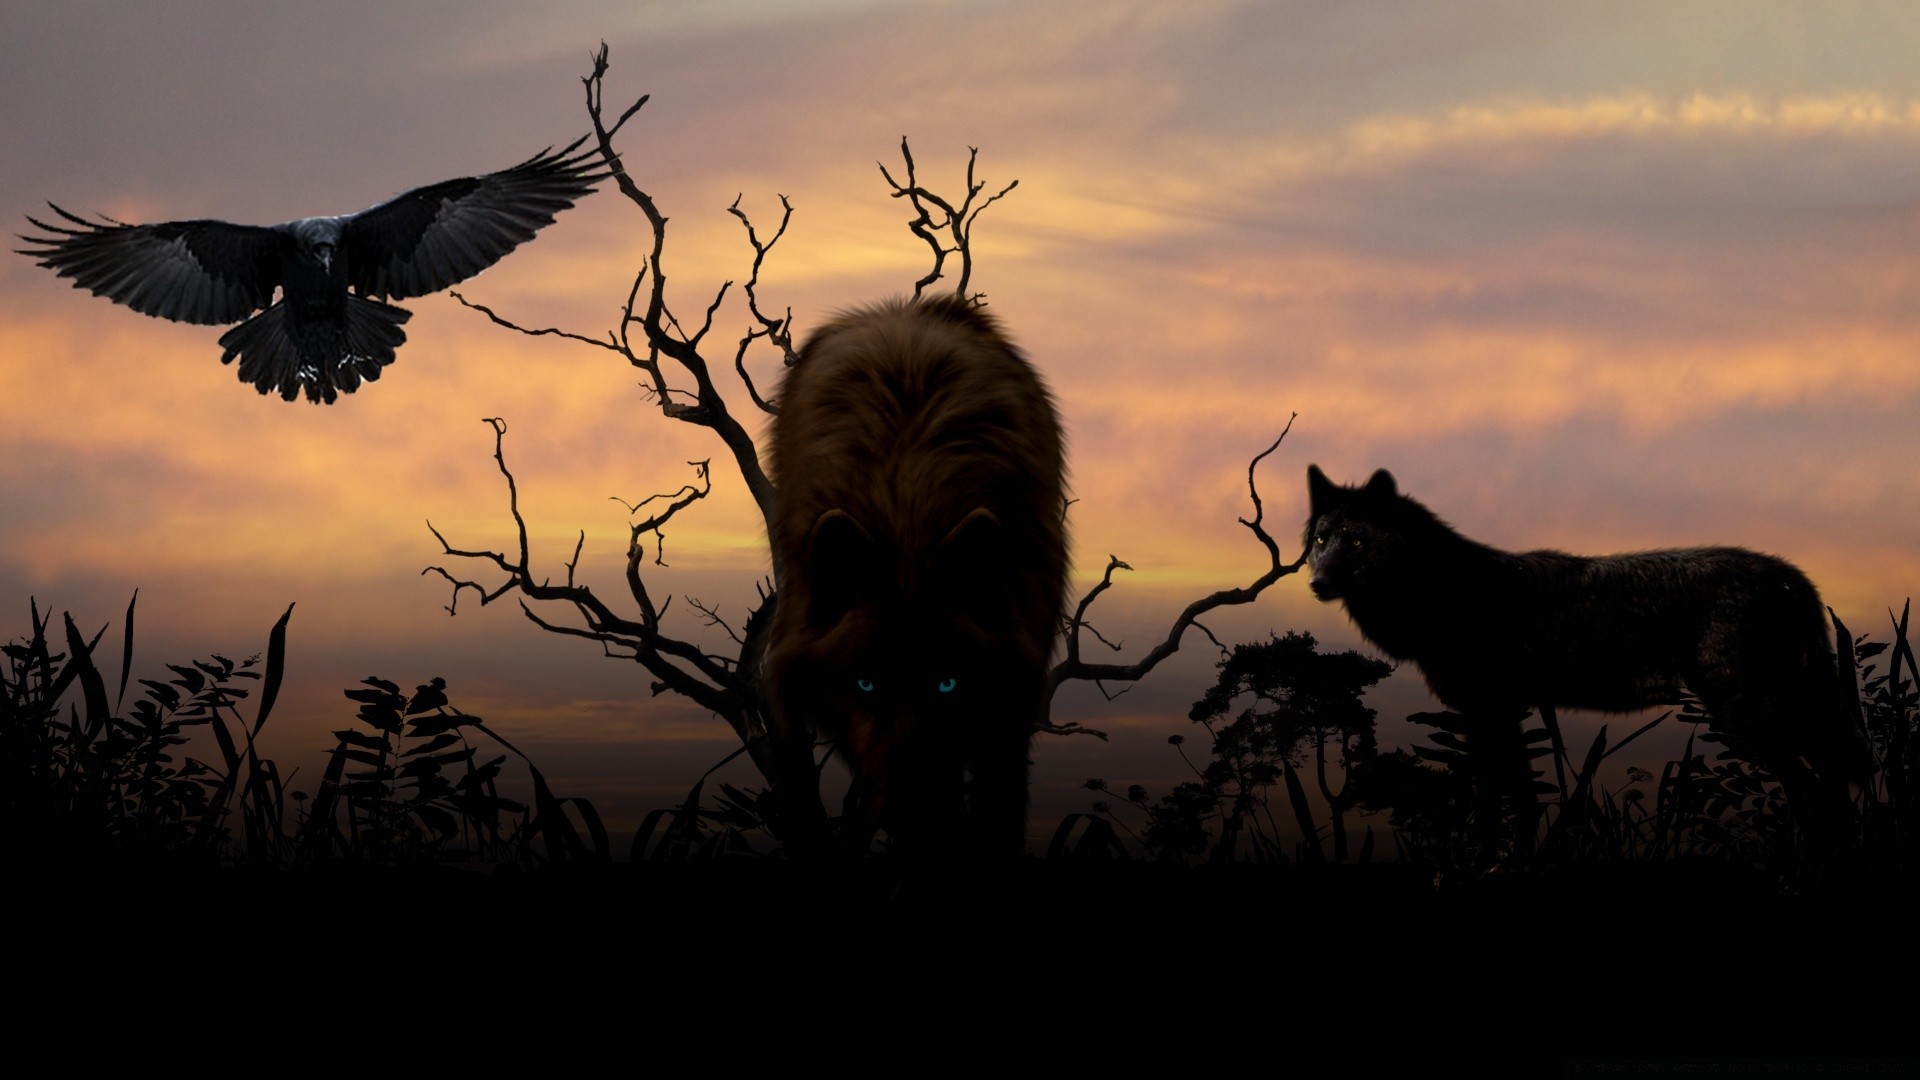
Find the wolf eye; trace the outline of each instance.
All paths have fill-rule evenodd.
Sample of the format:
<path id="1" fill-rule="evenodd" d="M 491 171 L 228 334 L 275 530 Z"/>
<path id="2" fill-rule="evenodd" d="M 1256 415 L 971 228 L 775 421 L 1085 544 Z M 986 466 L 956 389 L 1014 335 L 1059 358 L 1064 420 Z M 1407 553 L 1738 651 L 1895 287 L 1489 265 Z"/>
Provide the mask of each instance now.
<path id="1" fill-rule="evenodd" d="M 957 678 L 949 677 L 940 681 L 938 685 L 938 691 L 942 694 L 947 694 L 953 692 L 957 685 Z"/>
<path id="2" fill-rule="evenodd" d="M 871 693 L 876 689 L 873 680 L 863 679 L 856 679 L 856 687 L 863 693 Z"/>

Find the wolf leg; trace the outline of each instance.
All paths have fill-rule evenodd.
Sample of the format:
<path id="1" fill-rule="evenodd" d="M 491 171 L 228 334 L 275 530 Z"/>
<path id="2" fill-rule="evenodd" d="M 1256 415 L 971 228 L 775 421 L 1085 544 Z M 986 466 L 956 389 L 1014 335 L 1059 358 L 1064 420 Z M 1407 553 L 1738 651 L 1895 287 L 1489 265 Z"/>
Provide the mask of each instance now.
<path id="1" fill-rule="evenodd" d="M 829 841 L 826 815 L 819 791 L 820 769 L 814 758 L 814 738 L 809 730 L 783 730 L 784 725 L 776 724 L 770 734 L 773 747 L 773 787 L 775 798 L 775 819 L 772 830 L 796 859 L 818 858 L 828 850 Z"/>
<path id="2" fill-rule="evenodd" d="M 1730 686 L 1728 681 L 1701 680 L 1705 685 L 1695 690 L 1707 707 L 1713 725 L 1745 748 L 1752 761 L 1779 781 L 1790 813 L 1813 854 L 1825 856 L 1852 844 L 1857 835 L 1857 811 L 1846 776 L 1817 772 L 1818 751 L 1809 749 L 1809 733 L 1823 718 L 1813 695 L 1802 693 L 1775 680 L 1751 678 L 1746 685 Z"/>
<path id="3" fill-rule="evenodd" d="M 1023 732 L 1001 736 L 977 752 L 972 763 L 966 837 L 969 854 L 980 858 L 997 859 L 1018 856 L 1024 849 L 1029 796 L 1031 735 Z"/>

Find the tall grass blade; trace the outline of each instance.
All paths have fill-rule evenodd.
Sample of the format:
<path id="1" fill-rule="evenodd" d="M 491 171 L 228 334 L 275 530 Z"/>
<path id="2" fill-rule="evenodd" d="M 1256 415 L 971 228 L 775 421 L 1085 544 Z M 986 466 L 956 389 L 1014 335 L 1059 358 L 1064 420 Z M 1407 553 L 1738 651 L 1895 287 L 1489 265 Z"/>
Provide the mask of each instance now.
<path id="1" fill-rule="evenodd" d="M 1645 734 L 1666 721 L 1675 714 L 1671 711 L 1667 711 L 1634 731 L 1607 750 L 1603 757 L 1610 757 Z"/>
<path id="2" fill-rule="evenodd" d="M 1304 789 L 1296 771 L 1288 760 L 1282 756 L 1281 762 L 1284 781 L 1292 810 L 1300 826 L 1306 845 L 1305 850 L 1313 862 L 1325 862 L 1325 854 Z"/>
<path id="3" fill-rule="evenodd" d="M 137 602 L 138 592 L 136 587 L 127 609 L 123 638 L 123 659 L 119 686 L 114 709 L 117 714 L 124 704 L 124 697 L 129 679 L 133 654 L 135 606 Z"/>
<path id="4" fill-rule="evenodd" d="M 112 713 L 107 703 L 103 680 L 92 659 L 92 650 L 101 635 L 96 635 L 93 644 L 85 641 L 68 613 L 63 616 L 70 655 L 63 676 L 71 672 L 81 685 L 86 706 L 87 722 L 85 741 L 91 743 L 111 720 Z"/>
<path id="5" fill-rule="evenodd" d="M 678 812 L 677 808 L 657 808 L 647 813 L 636 833 L 629 850 L 629 861 L 636 863 L 647 861 L 669 861 L 671 845 L 665 837 L 649 851 L 648 845 L 654 833 L 663 821 L 670 821 Z M 667 830 L 670 835 L 672 828 L 671 822 Z"/>
<path id="6" fill-rule="evenodd" d="M 271 630 L 260 703 L 251 734 L 256 738 L 262 729 L 275 702 L 283 680 L 286 650 L 286 629 L 295 605 L 291 604 Z"/>
<path id="7" fill-rule="evenodd" d="M 528 761 L 528 768 L 534 784 L 536 817 L 535 828 L 546 843 L 549 860 L 557 863 L 584 857 L 587 850 L 576 830 L 539 770 Z"/>
<path id="8" fill-rule="evenodd" d="M 1538 711 L 1551 742 L 1558 794 L 1564 802 L 1569 796 L 1567 784 L 1566 769 L 1569 762 L 1555 708 L 1549 704 L 1544 704 L 1539 707 Z"/>

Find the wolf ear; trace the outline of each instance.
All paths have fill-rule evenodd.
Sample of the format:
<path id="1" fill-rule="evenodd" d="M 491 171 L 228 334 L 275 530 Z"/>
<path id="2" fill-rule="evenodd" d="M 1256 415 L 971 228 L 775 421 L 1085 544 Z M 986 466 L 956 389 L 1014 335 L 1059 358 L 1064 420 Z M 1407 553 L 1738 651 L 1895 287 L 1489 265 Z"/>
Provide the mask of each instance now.
<path id="1" fill-rule="evenodd" d="M 816 521 L 809 539 L 806 560 L 812 596 L 809 615 L 815 625 L 831 625 L 871 592 L 876 579 L 878 549 L 869 532 L 844 511 L 835 509 L 823 513 Z"/>
<path id="2" fill-rule="evenodd" d="M 1308 470 L 1310 516 L 1317 516 L 1318 510 L 1335 499 L 1337 488 L 1316 465 L 1310 464 Z"/>
<path id="3" fill-rule="evenodd" d="M 1377 498 L 1388 499 L 1397 497 L 1397 487 L 1393 476 L 1386 469 L 1378 469 L 1369 480 L 1363 490 L 1366 495 Z"/>

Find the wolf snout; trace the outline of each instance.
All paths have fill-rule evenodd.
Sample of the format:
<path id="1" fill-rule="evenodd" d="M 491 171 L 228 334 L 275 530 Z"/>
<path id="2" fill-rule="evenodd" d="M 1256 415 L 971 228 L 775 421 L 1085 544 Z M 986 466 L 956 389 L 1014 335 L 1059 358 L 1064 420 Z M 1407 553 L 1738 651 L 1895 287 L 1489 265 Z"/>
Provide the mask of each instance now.
<path id="1" fill-rule="evenodd" d="M 1339 593 L 1336 587 L 1324 577 L 1316 575 L 1309 580 L 1309 586 L 1314 595 L 1323 602 L 1338 599 Z"/>

